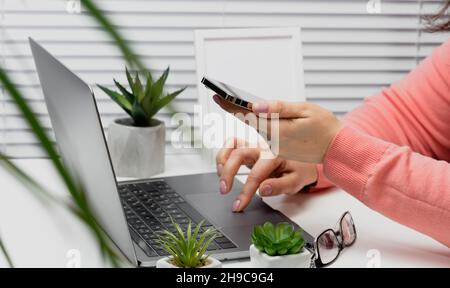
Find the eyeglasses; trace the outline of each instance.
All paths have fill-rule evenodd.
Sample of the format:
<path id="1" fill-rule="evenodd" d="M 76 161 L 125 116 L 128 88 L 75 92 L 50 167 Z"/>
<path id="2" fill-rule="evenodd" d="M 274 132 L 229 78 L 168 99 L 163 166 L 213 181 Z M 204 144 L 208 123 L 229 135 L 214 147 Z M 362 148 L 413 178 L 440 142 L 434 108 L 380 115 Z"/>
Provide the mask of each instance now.
<path id="1" fill-rule="evenodd" d="M 320 268 L 332 264 L 338 257 L 344 248 L 353 245 L 356 240 L 357 235 L 353 219 L 350 212 L 346 211 L 341 217 L 337 224 L 335 229 L 328 229 L 321 233 L 314 241 L 313 254 L 310 267 L 313 268 Z"/>

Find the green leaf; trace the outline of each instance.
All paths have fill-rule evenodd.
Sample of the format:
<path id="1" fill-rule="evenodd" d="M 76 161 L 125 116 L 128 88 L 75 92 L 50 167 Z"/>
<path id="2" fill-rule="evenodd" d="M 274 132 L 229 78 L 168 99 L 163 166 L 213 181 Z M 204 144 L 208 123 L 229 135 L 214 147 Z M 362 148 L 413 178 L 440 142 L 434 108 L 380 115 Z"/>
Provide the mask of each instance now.
<path id="1" fill-rule="evenodd" d="M 172 93 L 167 95 L 161 99 L 156 103 L 154 105 L 151 109 L 150 115 L 148 116 L 152 117 L 161 109 L 167 105 L 172 101 L 181 93 L 187 88 L 183 88 L 181 89 L 176 91 Z"/>
<path id="2" fill-rule="evenodd" d="M 194 251 L 196 250 L 195 247 L 197 241 L 197 237 L 199 234 L 199 232 L 204 221 L 202 219 L 202 221 L 198 223 L 194 230 L 192 235 L 192 239 L 194 240 L 189 247 L 192 251 Z M 188 235 L 190 232 L 190 225 L 188 227 Z M 195 251 L 198 252 L 198 251 L 199 250 Z M 188 223 L 190 224 L 190 222 Z"/>
<path id="3" fill-rule="evenodd" d="M 154 103 L 158 98 L 159 96 L 152 93 L 153 82 L 152 77 L 150 72 L 147 72 L 146 86 L 145 89 L 144 93 L 144 97 L 141 102 L 141 104 L 149 117 L 152 118 L 153 116 L 151 113 L 152 108 Z"/>
<path id="4" fill-rule="evenodd" d="M 204 255 L 205 254 L 207 249 L 209 246 L 213 241 L 213 240 L 217 237 L 213 236 L 209 238 L 207 238 L 207 240 L 204 244 L 202 248 L 200 250 L 198 254 L 199 256 L 199 260 L 201 260 L 201 255 Z M 206 259 L 208 256 L 208 255 L 204 258 Z"/>
<path id="5" fill-rule="evenodd" d="M 173 251 L 179 252 L 180 247 L 184 246 L 182 245 L 184 241 L 185 240 L 181 239 L 174 234 L 167 230 L 163 232 L 163 233 L 157 241 L 161 244 L 164 244 L 169 246 L 172 247 Z"/>
<path id="6" fill-rule="evenodd" d="M 256 233 L 255 230 L 256 229 L 254 229 L 251 235 L 251 240 L 253 244 L 257 244 L 255 243 L 258 242 L 258 238 Z"/>
<path id="7" fill-rule="evenodd" d="M 272 256 L 277 255 L 284 255 L 297 253 L 303 249 L 304 241 L 301 231 L 295 231 L 293 226 L 289 223 L 284 222 L 274 225 L 269 222 L 267 222 L 262 225 L 256 225 L 253 230 L 251 236 L 252 242 L 258 250 Z"/>
<path id="8" fill-rule="evenodd" d="M 164 86 L 169 74 L 170 68 L 171 67 L 167 67 L 166 69 L 157 81 L 151 84 L 147 81 L 146 89 L 144 99 L 142 99 L 142 103 L 143 107 L 147 114 L 150 119 L 153 118 L 156 113 L 165 106 L 169 104 L 176 96 L 185 89 L 180 89 L 180 90 L 166 96 L 167 97 L 162 97 Z"/>
<path id="9" fill-rule="evenodd" d="M 275 256 L 276 254 L 276 250 L 271 247 L 264 247 L 264 249 L 265 253 L 269 255 L 270 256 Z"/>
<path id="10" fill-rule="evenodd" d="M 203 246 L 204 248 L 205 242 L 206 241 L 208 241 L 208 239 L 215 239 L 218 235 L 217 230 L 209 228 L 210 229 L 208 229 L 200 235 L 200 237 L 197 242 L 198 249 L 202 249 Z M 208 246 L 207 244 L 206 246 Z"/>
<path id="11" fill-rule="evenodd" d="M 129 68 L 125 67 L 125 71 L 127 79 L 130 89 L 131 88 L 133 95 L 134 93 L 134 98 L 136 98 L 136 94 L 134 90 L 134 80 L 131 75 L 131 74 L 128 69 Z"/>
<path id="12" fill-rule="evenodd" d="M 142 127 L 147 127 L 150 123 L 151 117 L 144 108 L 141 103 L 143 93 L 142 89 L 142 85 L 140 81 L 139 75 L 137 72 L 134 80 L 126 67 L 126 75 L 133 94 L 133 103 L 131 109 L 130 114 L 133 119 L 135 126 Z"/>
<path id="13" fill-rule="evenodd" d="M 9 266 L 9 267 L 13 268 L 14 266 L 13 262 L 3 242 L 0 236 L 0 250 L 1 250 L 3 255 L 4 255 L 7 262 Z"/>
<path id="14" fill-rule="evenodd" d="M 160 244 L 166 248 L 167 247 L 171 249 L 166 249 L 172 256 L 177 257 L 177 255 L 179 255 L 183 253 L 180 249 L 183 240 L 178 238 L 174 234 L 169 231 L 164 231 L 163 233 L 157 241 Z"/>
<path id="15" fill-rule="evenodd" d="M 284 222 L 280 223 L 278 223 L 275 227 L 275 236 L 278 241 L 281 241 L 285 239 L 289 239 L 293 233 L 294 231 L 294 230 L 291 224 Z"/>
<path id="16" fill-rule="evenodd" d="M 114 78 L 113 80 L 115 84 L 124 96 L 125 96 L 129 103 L 133 103 L 135 100 L 135 96 L 130 92 L 123 86 L 117 81 Z"/>
<path id="17" fill-rule="evenodd" d="M 276 241 L 275 228 L 273 224 L 269 222 L 265 222 L 262 228 L 264 232 L 261 234 L 263 234 L 267 237 L 272 241 Z"/>
<path id="18" fill-rule="evenodd" d="M 261 252 L 265 252 L 264 249 L 264 247 L 259 245 L 256 245 L 255 243 L 255 247 Z"/>
<path id="19" fill-rule="evenodd" d="M 111 90 L 101 85 L 97 84 L 98 87 L 105 93 L 122 108 L 125 112 L 131 116 L 132 114 L 131 112 L 133 108 L 131 104 L 124 95 L 121 94 Z"/>
<path id="20" fill-rule="evenodd" d="M 153 81 L 151 73 L 148 70 L 146 73 L 146 86 L 144 92 L 144 97 L 148 97 L 150 95 L 152 86 L 153 85 Z"/>
<path id="21" fill-rule="evenodd" d="M 274 241 L 268 237 L 265 233 L 263 226 L 259 225 L 258 224 L 255 228 L 255 233 L 258 241 L 260 245 L 265 246 L 271 245 L 270 244 Z"/>
<path id="22" fill-rule="evenodd" d="M 127 80 L 132 91 L 134 102 L 138 102 L 139 104 L 140 100 L 142 91 L 142 85 L 139 78 L 138 72 L 136 72 L 136 77 L 133 79 L 128 69 L 126 67 L 126 74 Z"/>
<path id="23" fill-rule="evenodd" d="M 139 77 L 139 73 L 137 71 L 136 74 L 134 83 L 135 91 L 135 95 L 137 99 L 138 102 L 141 103 L 145 95 L 143 89 L 142 84 Z"/>
<path id="24" fill-rule="evenodd" d="M 290 248 L 288 252 L 288 254 L 296 254 L 302 251 L 304 247 L 304 239 L 302 238 L 300 242 L 299 242 L 295 245 Z"/>
<path id="25" fill-rule="evenodd" d="M 163 93 L 164 86 L 169 74 L 170 68 L 171 67 L 167 67 L 166 69 L 160 77 L 152 86 L 151 93 L 155 98 L 159 99 Z"/>
<path id="26" fill-rule="evenodd" d="M 150 121 L 149 120 L 147 116 L 147 115 L 143 109 L 136 100 L 133 105 L 131 114 L 134 121 L 134 125 L 140 127 L 144 127 L 148 126 Z"/>

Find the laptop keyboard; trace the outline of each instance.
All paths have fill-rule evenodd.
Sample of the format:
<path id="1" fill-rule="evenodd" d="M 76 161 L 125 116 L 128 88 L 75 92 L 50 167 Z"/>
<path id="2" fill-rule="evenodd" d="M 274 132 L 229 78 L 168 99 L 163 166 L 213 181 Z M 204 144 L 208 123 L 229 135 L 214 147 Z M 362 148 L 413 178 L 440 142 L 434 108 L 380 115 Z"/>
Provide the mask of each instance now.
<path id="1" fill-rule="evenodd" d="M 144 183 L 128 184 L 123 184 L 119 186 L 119 194 L 122 199 L 124 210 L 132 238 L 144 251 L 148 257 L 166 256 L 169 254 L 157 242 L 158 234 L 165 230 L 176 232 L 172 224 L 171 218 L 180 225 L 185 233 L 190 220 L 194 227 L 197 223 L 180 206 L 190 205 L 164 181 L 159 180 Z M 219 231 L 219 235 L 206 250 L 213 252 L 237 247 L 228 238 Z M 209 228 L 216 228 L 211 223 L 204 221 L 200 231 L 204 231 Z"/>

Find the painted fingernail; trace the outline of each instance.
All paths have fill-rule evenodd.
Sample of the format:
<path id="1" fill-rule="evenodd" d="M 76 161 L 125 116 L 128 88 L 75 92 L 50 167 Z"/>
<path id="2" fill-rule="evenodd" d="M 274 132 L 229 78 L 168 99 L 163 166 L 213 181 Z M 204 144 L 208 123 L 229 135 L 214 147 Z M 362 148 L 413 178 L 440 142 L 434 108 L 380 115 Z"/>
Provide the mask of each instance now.
<path id="1" fill-rule="evenodd" d="M 222 164 L 218 164 L 217 167 L 217 173 L 219 177 L 222 173 L 223 167 L 223 165 Z"/>
<path id="2" fill-rule="evenodd" d="M 242 201 L 238 200 L 235 200 L 233 204 L 232 211 L 234 212 L 238 212 L 240 207 L 240 202 Z"/>
<path id="3" fill-rule="evenodd" d="M 269 105 L 268 104 L 264 102 L 259 102 L 261 103 L 254 103 L 253 106 L 253 111 L 257 113 L 267 113 L 269 109 Z"/>
<path id="4" fill-rule="evenodd" d="M 220 183 L 220 192 L 221 194 L 225 194 L 227 191 L 227 186 L 225 181 L 223 180 L 221 180 Z"/>
<path id="5" fill-rule="evenodd" d="M 219 96 L 215 95 L 213 97 L 214 102 L 218 104 L 220 104 Z"/>
<path id="6" fill-rule="evenodd" d="M 272 194 L 272 187 L 269 185 L 265 185 L 260 189 L 261 195 L 266 196 L 268 196 Z"/>

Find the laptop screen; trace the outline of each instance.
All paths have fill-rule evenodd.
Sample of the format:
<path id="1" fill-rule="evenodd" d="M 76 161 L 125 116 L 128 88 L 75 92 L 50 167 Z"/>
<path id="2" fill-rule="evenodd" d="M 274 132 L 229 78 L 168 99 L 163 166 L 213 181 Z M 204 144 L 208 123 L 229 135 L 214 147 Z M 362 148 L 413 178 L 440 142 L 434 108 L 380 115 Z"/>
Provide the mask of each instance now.
<path id="1" fill-rule="evenodd" d="M 70 171 L 73 177 L 82 185 L 99 224 L 126 256 L 136 265 L 137 263 L 134 249 L 117 189 L 117 184 L 115 178 L 95 100 L 89 86 L 68 69 L 37 43 L 30 38 L 30 44 L 48 111 L 60 153 L 65 165 Z"/>

